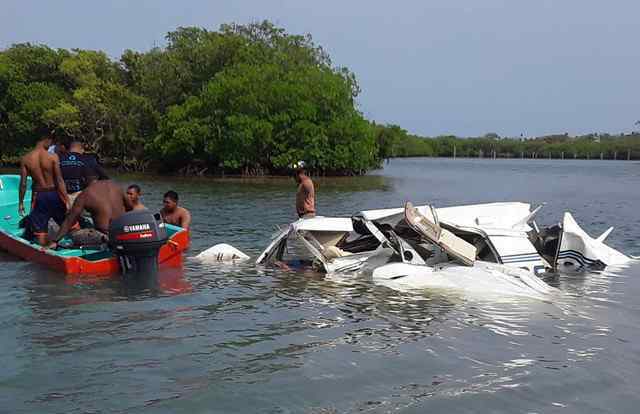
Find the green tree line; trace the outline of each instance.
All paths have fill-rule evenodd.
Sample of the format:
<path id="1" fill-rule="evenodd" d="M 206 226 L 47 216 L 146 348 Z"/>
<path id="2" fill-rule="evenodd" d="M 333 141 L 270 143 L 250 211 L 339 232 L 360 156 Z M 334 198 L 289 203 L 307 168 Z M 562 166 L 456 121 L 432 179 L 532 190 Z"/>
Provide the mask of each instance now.
<path id="1" fill-rule="evenodd" d="M 396 125 L 375 126 L 382 157 L 456 157 L 513 158 L 596 159 L 613 159 L 624 160 L 629 159 L 636 160 L 640 159 L 640 132 L 614 135 L 608 134 L 591 134 L 572 137 L 567 134 L 546 136 L 527 139 L 521 138 L 502 138 L 494 133 L 489 133 L 482 137 L 469 137 L 443 136 L 431 138 L 412 135 Z"/>
<path id="2" fill-rule="evenodd" d="M 93 151 L 114 165 L 127 169 L 142 170 L 151 167 L 168 171 L 223 171 L 254 175 L 284 172 L 295 162 L 303 160 L 319 174 L 358 174 L 380 165 L 381 154 L 374 129 L 358 110 L 355 101 L 360 89 L 354 75 L 346 68 L 334 67 L 328 54 L 308 36 L 291 35 L 268 21 L 246 25 L 223 25 L 216 31 L 192 27 L 180 28 L 166 35 L 167 45 L 147 52 L 125 51 L 117 62 L 101 51 L 53 49 L 44 45 L 18 44 L 0 52 L 0 136 L 2 157 L 18 156 L 32 146 L 45 131 L 56 129 L 57 135 L 84 140 Z"/>

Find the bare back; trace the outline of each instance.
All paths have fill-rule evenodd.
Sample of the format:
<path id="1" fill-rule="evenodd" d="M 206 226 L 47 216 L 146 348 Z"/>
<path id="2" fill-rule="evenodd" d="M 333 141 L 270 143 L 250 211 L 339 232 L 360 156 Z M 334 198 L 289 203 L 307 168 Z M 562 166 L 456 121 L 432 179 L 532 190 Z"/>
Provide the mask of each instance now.
<path id="1" fill-rule="evenodd" d="M 301 179 L 296 195 L 296 208 L 299 218 L 307 214 L 315 214 L 315 190 L 314 185 L 311 179 L 305 176 L 304 175 Z"/>
<path id="2" fill-rule="evenodd" d="M 95 225 L 95 229 L 103 233 L 108 234 L 110 223 L 132 208 L 129 201 L 124 192 L 120 187 L 110 180 L 103 180 L 99 181 L 94 181 L 76 198 L 70 211 L 52 242 L 57 243 L 61 238 L 68 234 L 72 227 L 80 218 L 84 209 L 90 212 Z"/>
<path id="3" fill-rule="evenodd" d="M 45 150 L 41 148 L 36 148 L 24 156 L 21 161 L 23 167 L 26 171 L 27 175 L 31 176 L 33 183 L 33 190 L 38 191 L 56 188 L 57 182 L 57 174 L 59 174 L 58 156 L 54 154 L 50 154 Z"/>
<path id="4" fill-rule="evenodd" d="M 93 181 L 82 193 L 79 197 L 83 199 L 82 202 L 84 208 L 91 213 L 96 228 L 104 233 L 108 231 L 111 221 L 118 218 L 126 212 L 127 208 L 127 201 L 123 189 L 110 180 Z"/>

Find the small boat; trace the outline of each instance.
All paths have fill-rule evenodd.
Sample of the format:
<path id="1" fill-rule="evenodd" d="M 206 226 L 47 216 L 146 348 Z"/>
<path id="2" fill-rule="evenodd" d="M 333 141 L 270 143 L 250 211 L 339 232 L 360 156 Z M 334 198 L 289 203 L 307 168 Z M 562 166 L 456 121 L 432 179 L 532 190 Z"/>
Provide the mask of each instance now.
<path id="1" fill-rule="evenodd" d="M 39 264 L 66 275 L 108 275 L 120 273 L 120 262 L 114 253 L 109 249 L 66 248 L 55 250 L 47 249 L 22 238 L 23 230 L 19 225 L 21 218 L 18 213 L 18 193 L 20 177 L 16 175 L 0 175 L 0 249 L 25 260 Z M 169 240 L 159 250 L 158 261 L 159 267 L 178 267 L 182 265 L 183 259 L 183 252 L 188 248 L 190 240 L 188 231 L 176 226 L 165 224 Z M 25 196 L 25 207 L 28 213 L 31 202 L 31 193 L 29 189 Z M 29 180 L 28 188 L 32 187 Z"/>

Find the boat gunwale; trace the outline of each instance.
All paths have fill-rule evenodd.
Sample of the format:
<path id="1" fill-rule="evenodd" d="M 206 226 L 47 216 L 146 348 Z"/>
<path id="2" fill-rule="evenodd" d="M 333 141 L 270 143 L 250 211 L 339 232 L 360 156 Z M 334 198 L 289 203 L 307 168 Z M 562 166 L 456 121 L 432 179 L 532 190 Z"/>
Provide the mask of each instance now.
<path id="1" fill-rule="evenodd" d="M 38 246 L 18 236 L 0 228 L 0 249 L 5 250 L 12 255 L 21 259 L 49 267 L 69 275 L 105 275 L 117 273 L 119 269 L 119 263 L 112 251 L 110 256 L 95 260 L 89 260 L 82 256 L 65 256 L 57 253 L 53 250 Z M 162 265 L 175 259 L 176 254 L 181 255 L 189 246 L 190 242 L 189 231 L 173 225 L 177 229 L 160 249 L 159 264 Z M 173 247 L 174 253 L 162 255 L 162 251 Z M 92 255 L 100 251 L 92 251 Z"/>

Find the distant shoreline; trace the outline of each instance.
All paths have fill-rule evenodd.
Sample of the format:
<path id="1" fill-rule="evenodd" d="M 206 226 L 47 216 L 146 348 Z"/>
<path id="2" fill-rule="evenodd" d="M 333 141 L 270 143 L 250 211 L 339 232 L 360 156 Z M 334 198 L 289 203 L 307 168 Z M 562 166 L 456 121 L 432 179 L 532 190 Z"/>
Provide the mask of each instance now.
<path id="1" fill-rule="evenodd" d="M 254 182 L 265 181 L 292 180 L 292 175 L 278 175 L 274 174 L 262 175 L 225 174 L 217 173 L 198 175 L 189 175 L 181 174 L 176 172 L 166 173 L 155 171 L 121 171 L 116 168 L 107 168 L 107 172 L 111 175 L 116 176 L 147 177 L 164 177 L 168 179 L 180 179 L 184 178 L 210 180 L 233 181 L 249 181 Z M 390 158 L 391 162 L 404 159 L 463 160 L 501 161 L 510 160 L 535 161 L 583 161 L 587 162 L 598 161 L 609 161 L 638 162 L 640 159 L 634 159 L 628 160 L 624 159 L 576 158 L 530 158 L 502 157 L 491 158 L 487 157 L 449 157 L 419 156 L 402 156 Z M 19 163 L 11 164 L 4 164 L 0 162 L 0 174 L 19 174 Z M 318 175 L 310 174 L 315 179 L 347 179 L 357 177 L 372 176 L 368 174 L 355 176 L 343 175 Z M 383 170 L 387 164 L 386 160 L 381 168 L 370 170 L 370 172 Z"/>
<path id="2" fill-rule="evenodd" d="M 111 168 L 106 168 L 107 175 L 117 177 L 163 177 L 169 179 L 182 179 L 187 178 L 192 179 L 234 181 L 250 181 L 254 182 L 265 181 L 278 181 L 291 180 L 293 183 L 293 175 L 276 175 L 272 174 L 266 175 L 251 175 L 229 174 L 218 174 L 188 175 L 180 174 L 175 172 L 167 173 L 152 171 L 121 171 Z M 358 178 L 367 177 L 367 174 L 354 176 L 344 175 L 319 175 L 309 174 L 315 180 L 331 179 L 334 180 L 345 180 L 358 177 Z M 12 166 L 0 165 L 0 175 L 5 174 L 19 174 L 18 166 Z"/>
<path id="3" fill-rule="evenodd" d="M 565 158 L 557 157 L 532 157 L 528 156 L 524 157 L 508 157 L 504 156 L 488 157 L 484 157 L 456 156 L 457 157 L 449 156 L 435 156 L 413 155 L 406 156 L 400 156 L 390 157 L 390 159 L 422 158 L 445 159 L 471 159 L 494 160 L 546 160 L 569 161 L 626 161 L 624 162 L 633 161 L 640 161 L 640 158 L 631 157 L 630 159 L 625 158 L 599 157 L 595 158 L 577 157 L 563 157 Z"/>

